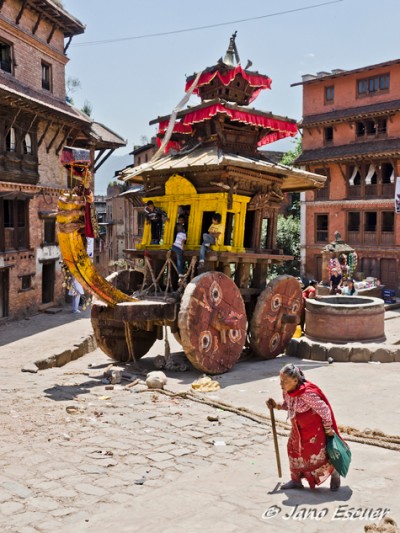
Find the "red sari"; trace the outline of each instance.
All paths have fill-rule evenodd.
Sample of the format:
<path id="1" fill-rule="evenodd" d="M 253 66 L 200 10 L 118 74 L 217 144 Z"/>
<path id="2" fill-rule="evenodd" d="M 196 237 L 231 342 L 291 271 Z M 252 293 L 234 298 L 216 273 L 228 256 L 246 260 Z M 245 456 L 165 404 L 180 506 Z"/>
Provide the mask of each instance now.
<path id="1" fill-rule="evenodd" d="M 284 392 L 284 403 L 282 408 L 287 409 L 292 423 L 292 427 L 287 446 L 291 476 L 292 480 L 299 481 L 304 477 L 312 488 L 324 482 L 332 473 L 334 468 L 329 461 L 326 452 L 326 435 L 324 429 L 332 427 L 338 434 L 338 429 L 332 409 L 325 395 L 316 385 L 307 381 L 294 391 L 289 393 Z"/>

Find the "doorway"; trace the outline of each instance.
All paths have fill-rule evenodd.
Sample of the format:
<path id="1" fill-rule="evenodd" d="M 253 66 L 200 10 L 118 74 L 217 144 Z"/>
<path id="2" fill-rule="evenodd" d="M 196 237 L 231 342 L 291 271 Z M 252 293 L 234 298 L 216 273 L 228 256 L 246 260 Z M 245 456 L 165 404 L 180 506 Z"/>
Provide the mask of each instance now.
<path id="1" fill-rule="evenodd" d="M 0 270 L 0 318 L 8 317 L 9 313 L 9 269 L 5 268 Z"/>
<path id="2" fill-rule="evenodd" d="M 54 296 L 55 274 L 55 261 L 49 261 L 42 264 L 42 304 L 50 303 L 54 301 Z"/>
<path id="3" fill-rule="evenodd" d="M 381 277 L 380 278 L 381 282 L 386 288 L 397 291 L 398 287 L 397 286 L 398 281 L 397 270 L 397 263 L 396 259 L 381 259 L 380 270 Z"/>

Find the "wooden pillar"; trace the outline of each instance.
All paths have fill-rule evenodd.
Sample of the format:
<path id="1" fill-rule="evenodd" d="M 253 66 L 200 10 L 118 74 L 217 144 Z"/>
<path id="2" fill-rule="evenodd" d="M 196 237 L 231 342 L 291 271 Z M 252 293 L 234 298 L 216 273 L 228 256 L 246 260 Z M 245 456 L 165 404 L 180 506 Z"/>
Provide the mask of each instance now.
<path id="1" fill-rule="evenodd" d="M 255 211 L 254 224 L 254 230 L 252 240 L 252 248 L 260 248 L 261 233 L 262 225 L 262 212 L 261 210 L 257 210 Z"/>
<path id="2" fill-rule="evenodd" d="M 264 262 L 259 262 L 254 265 L 253 274 L 253 287 L 256 288 L 260 288 L 262 291 L 266 286 L 266 280 L 269 266 L 267 261 L 262 261 Z"/>
<path id="3" fill-rule="evenodd" d="M 250 264 L 248 263 L 238 263 L 237 266 L 235 273 L 235 284 L 240 288 L 248 288 L 249 284 L 250 276 Z"/>

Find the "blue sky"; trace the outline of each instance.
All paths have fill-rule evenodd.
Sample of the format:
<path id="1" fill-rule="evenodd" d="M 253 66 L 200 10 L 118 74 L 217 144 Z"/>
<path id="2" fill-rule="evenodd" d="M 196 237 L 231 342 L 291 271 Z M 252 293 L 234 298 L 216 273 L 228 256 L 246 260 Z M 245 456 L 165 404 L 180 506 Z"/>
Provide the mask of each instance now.
<path id="1" fill-rule="evenodd" d="M 265 90 L 251 106 L 298 120 L 302 117 L 302 87 L 290 87 L 291 83 L 300 81 L 303 74 L 339 68 L 352 69 L 399 58 L 399 35 L 394 21 L 400 18 L 400 0 L 344 0 L 310 9 L 248 21 L 194 31 L 108 43 L 87 44 L 94 41 L 125 38 L 230 22 L 323 4 L 325 0 L 256 0 L 248 3 L 241 0 L 202 0 L 201 2 L 124 0 L 63 0 L 65 8 L 87 26 L 84 34 L 74 38 L 68 52 L 67 77 L 78 78 L 82 87 L 72 95 L 76 104 L 80 108 L 86 99 L 92 106 L 94 119 L 107 125 L 128 141 L 128 148 L 118 150 L 115 154 L 122 155 L 131 151 L 134 144 L 141 144 L 143 135 L 149 138 L 157 131 L 147 123 L 156 116 L 169 114 L 184 94 L 185 77 L 213 64 L 225 53 L 231 33 L 238 30 L 237 44 L 243 67 L 250 58 L 253 63 L 251 69 L 270 76 L 273 81 L 271 90 Z M 292 147 L 285 140 L 270 146 L 278 150 Z M 194 105 L 200 100 L 193 96 L 189 104 Z"/>

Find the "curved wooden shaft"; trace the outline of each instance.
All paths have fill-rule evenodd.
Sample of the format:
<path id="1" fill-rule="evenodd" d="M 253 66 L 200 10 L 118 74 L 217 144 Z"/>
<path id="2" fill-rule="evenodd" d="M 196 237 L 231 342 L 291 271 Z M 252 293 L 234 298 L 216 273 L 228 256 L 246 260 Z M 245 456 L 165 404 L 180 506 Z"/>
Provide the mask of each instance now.
<path id="1" fill-rule="evenodd" d="M 80 231 L 84 225 L 85 213 L 85 204 L 77 195 L 69 194 L 61 195 L 58 202 L 57 222 L 58 224 L 58 237 L 60 249 L 65 263 L 73 276 L 81 283 L 85 290 L 97 296 L 99 300 L 113 307 L 122 302 L 133 302 L 138 300 L 120 291 L 102 277 L 96 269 L 87 253 Z"/>

